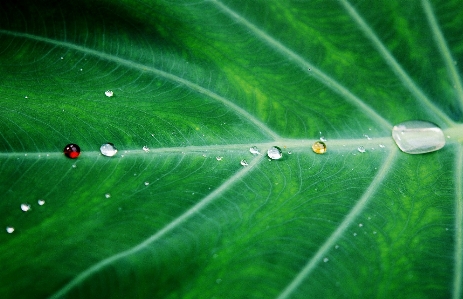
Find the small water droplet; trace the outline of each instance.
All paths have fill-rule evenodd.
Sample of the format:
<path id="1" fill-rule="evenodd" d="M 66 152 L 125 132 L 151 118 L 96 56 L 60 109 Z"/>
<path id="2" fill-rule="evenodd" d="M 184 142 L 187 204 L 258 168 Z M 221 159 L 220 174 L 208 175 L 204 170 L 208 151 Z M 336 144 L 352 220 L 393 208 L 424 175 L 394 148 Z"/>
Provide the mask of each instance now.
<path id="1" fill-rule="evenodd" d="M 112 97 L 114 95 L 113 91 L 109 90 L 107 90 L 106 92 L 105 90 L 105 95 L 108 97 Z"/>
<path id="2" fill-rule="evenodd" d="M 150 150 L 147 146 L 143 146 L 142 151 L 143 149 L 143 151 L 148 153 Z"/>
<path id="3" fill-rule="evenodd" d="M 373 230 L 373 234 L 376 234 L 378 232 L 374 231 Z"/>
<path id="4" fill-rule="evenodd" d="M 379 144 L 380 149 L 381 148 L 385 148 L 385 145 L 383 144 Z"/>
<path id="5" fill-rule="evenodd" d="M 320 141 L 316 141 L 312 146 L 312 150 L 316 153 L 319 154 L 323 154 L 327 151 L 327 147 L 325 143 Z"/>
<path id="6" fill-rule="evenodd" d="M 289 151 L 287 152 L 289 156 L 290 155 L 292 154 L 292 151 Z"/>
<path id="7" fill-rule="evenodd" d="M 108 193 L 106 193 L 105 195 L 105 199 L 106 197 L 107 199 L 111 197 L 112 196 Z"/>
<path id="8" fill-rule="evenodd" d="M 202 154 L 203 157 L 207 157 L 206 154 Z"/>
<path id="9" fill-rule="evenodd" d="M 356 235 L 357 237 L 357 233 L 353 233 L 354 238 Z"/>
<path id="10" fill-rule="evenodd" d="M 245 160 L 241 160 L 240 163 L 242 166 L 248 166 L 249 165 L 247 161 Z"/>
<path id="11" fill-rule="evenodd" d="M 61 60 L 65 59 L 63 58 L 65 57 L 60 57 Z"/>
<path id="12" fill-rule="evenodd" d="M 7 233 L 11 233 L 10 234 L 14 232 L 15 228 L 14 230 L 14 227 L 8 226 L 6 228 Z"/>
<path id="13" fill-rule="evenodd" d="M 72 168 L 76 168 L 78 166 L 76 164 L 72 164 Z"/>
<path id="14" fill-rule="evenodd" d="M 117 151 L 116 147 L 111 143 L 105 143 L 107 144 L 103 144 L 100 148 L 100 151 L 102 155 L 109 157 L 116 155 Z"/>
<path id="15" fill-rule="evenodd" d="M 270 159 L 275 160 L 282 158 L 283 155 L 282 150 L 278 147 L 274 146 L 269 149 L 268 148 L 267 154 Z"/>
<path id="16" fill-rule="evenodd" d="M 81 69 L 80 67 L 80 71 L 83 71 L 82 67 Z"/>
<path id="17" fill-rule="evenodd" d="M 217 156 L 216 159 L 217 161 L 221 161 L 223 157 L 219 156 Z"/>
<path id="18" fill-rule="evenodd" d="M 326 142 L 328 140 L 323 136 L 322 136 L 318 139 L 322 142 Z"/>
<path id="19" fill-rule="evenodd" d="M 445 138 L 442 130 L 438 126 L 433 123 L 425 121 L 418 121 L 406 121 L 394 126 L 392 130 L 392 136 L 397 145 L 403 152 L 411 154 L 419 154 L 431 152 L 441 149 L 445 144 Z"/>
<path id="20" fill-rule="evenodd" d="M 39 205 L 41 206 L 45 204 L 45 200 L 39 199 L 38 202 Z"/>
<path id="21" fill-rule="evenodd" d="M 339 245 L 335 245 L 335 249 L 338 249 L 339 247 Z"/>
<path id="22" fill-rule="evenodd" d="M 63 151 L 66 157 L 73 159 L 76 159 L 80 154 L 80 147 L 76 144 L 69 144 L 67 145 L 66 145 Z"/>
<path id="23" fill-rule="evenodd" d="M 366 152 L 366 148 L 365 150 L 364 146 L 360 146 L 359 145 L 358 150 L 360 153 L 365 153 Z"/>
<path id="24" fill-rule="evenodd" d="M 28 204 L 25 203 L 21 204 L 21 206 L 20 206 L 22 211 L 26 212 L 30 210 L 31 208 L 32 207 Z"/>
<path id="25" fill-rule="evenodd" d="M 366 134 L 364 134 L 364 137 L 368 139 L 366 140 L 371 140 L 373 139 Z"/>
<path id="26" fill-rule="evenodd" d="M 255 155 L 259 155 L 260 153 L 257 147 L 256 146 L 252 146 L 249 150 L 251 154 Z"/>
<path id="27" fill-rule="evenodd" d="M 146 186 L 148 186 L 150 183 L 147 181 L 145 181 L 144 184 Z"/>
<path id="28" fill-rule="evenodd" d="M 325 263 L 329 261 L 329 260 L 326 256 L 323 260 L 324 263 L 325 261 Z"/>
<path id="29" fill-rule="evenodd" d="M 360 227 L 363 227 L 363 224 L 361 223 L 360 222 L 358 226 Z"/>

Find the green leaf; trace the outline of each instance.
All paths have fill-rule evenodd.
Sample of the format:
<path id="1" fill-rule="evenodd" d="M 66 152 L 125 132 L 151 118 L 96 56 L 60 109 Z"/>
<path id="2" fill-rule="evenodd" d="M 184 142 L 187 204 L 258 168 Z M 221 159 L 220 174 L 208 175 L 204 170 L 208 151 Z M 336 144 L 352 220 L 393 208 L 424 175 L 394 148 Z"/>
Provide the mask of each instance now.
<path id="1" fill-rule="evenodd" d="M 0 266 L 0 298 L 461 298 L 463 294 L 463 96 L 462 79 L 463 31 L 462 1 L 262 1 L 150 1 L 22 1 L 0 3 L 0 195 Z M 412 155 L 399 151 L 390 135 L 393 125 L 409 120 L 433 121 L 445 131 L 446 147 L 430 154 Z M 77 143 L 83 151 L 74 161 L 61 153 L 67 143 Z M 119 149 L 116 157 L 101 156 L 98 148 L 109 141 Z M 319 156 L 311 150 L 313 142 L 326 137 L 327 153 Z M 274 145 L 283 149 L 283 159 L 269 161 L 265 152 Z M 261 155 L 252 155 L 248 149 L 256 145 Z M 105 90 L 113 90 L 114 97 L 105 96 Z M 21 210 L 21 204 L 31 205 L 28 211 Z"/>

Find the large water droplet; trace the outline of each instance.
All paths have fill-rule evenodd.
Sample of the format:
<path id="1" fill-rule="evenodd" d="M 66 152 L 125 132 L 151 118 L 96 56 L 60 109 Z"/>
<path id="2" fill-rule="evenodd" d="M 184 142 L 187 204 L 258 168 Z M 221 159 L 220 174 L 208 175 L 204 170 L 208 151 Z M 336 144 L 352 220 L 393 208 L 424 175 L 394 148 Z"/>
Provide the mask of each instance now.
<path id="1" fill-rule="evenodd" d="M 80 154 L 80 147 L 76 144 L 69 144 L 67 145 L 66 145 L 63 151 L 66 157 L 73 159 L 77 158 Z"/>
<path id="2" fill-rule="evenodd" d="M 326 144 L 324 142 L 318 141 L 312 145 L 312 149 L 315 153 L 320 154 L 324 154 L 327 150 Z"/>
<path id="3" fill-rule="evenodd" d="M 269 149 L 268 148 L 267 154 L 269 158 L 274 160 L 282 158 L 283 154 L 282 155 L 282 150 L 278 147 L 274 146 Z"/>
<path id="4" fill-rule="evenodd" d="M 100 151 L 102 155 L 106 156 L 111 157 L 115 155 L 116 155 L 117 151 L 116 147 L 111 143 L 105 143 L 107 144 L 103 144 L 100 148 Z"/>
<path id="5" fill-rule="evenodd" d="M 445 144 L 445 138 L 442 130 L 436 125 L 430 122 L 424 121 L 407 121 L 394 126 L 392 130 L 392 136 L 397 145 L 403 152 L 411 154 L 419 154 L 431 152 L 441 149 Z"/>

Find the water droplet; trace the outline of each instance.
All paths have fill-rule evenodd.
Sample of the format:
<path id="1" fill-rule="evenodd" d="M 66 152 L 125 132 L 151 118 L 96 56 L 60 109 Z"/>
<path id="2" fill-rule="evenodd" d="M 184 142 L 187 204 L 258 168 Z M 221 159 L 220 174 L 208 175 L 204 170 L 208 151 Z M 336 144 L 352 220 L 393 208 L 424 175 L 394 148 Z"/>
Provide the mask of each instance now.
<path id="1" fill-rule="evenodd" d="M 383 144 L 379 144 L 380 149 L 381 148 L 385 148 L 385 145 Z"/>
<path id="2" fill-rule="evenodd" d="M 430 122 L 422 121 L 406 121 L 393 127 L 392 132 L 392 136 L 397 145 L 403 152 L 411 154 L 419 154 L 431 152 L 441 149 L 445 144 L 445 138 L 442 130 L 436 125 Z"/>
<path id="3" fill-rule="evenodd" d="M 324 263 L 325 261 L 325 263 L 329 261 L 329 259 L 325 257 L 323 260 Z"/>
<path id="4" fill-rule="evenodd" d="M 339 247 L 339 245 L 335 245 L 335 249 L 338 249 Z"/>
<path id="5" fill-rule="evenodd" d="M 63 151 L 66 157 L 73 159 L 76 159 L 80 154 L 80 147 L 76 144 L 69 144 L 67 145 L 66 145 Z"/>
<path id="6" fill-rule="evenodd" d="M 21 204 L 21 206 L 20 206 L 22 211 L 26 212 L 30 210 L 31 208 L 32 207 L 28 204 L 25 203 Z"/>
<path id="7" fill-rule="evenodd" d="M 312 146 L 312 150 L 316 153 L 319 154 L 323 154 L 327 151 L 327 147 L 325 143 L 320 141 L 316 141 Z"/>
<path id="8" fill-rule="evenodd" d="M 255 155 L 259 155 L 260 153 L 257 147 L 255 146 L 254 146 L 249 149 L 249 150 L 251 154 Z"/>
<path id="9" fill-rule="evenodd" d="M 365 134 L 363 135 L 366 139 L 367 137 L 367 140 L 372 140 L 372 138 Z"/>
<path id="10" fill-rule="evenodd" d="M 242 166 L 248 166 L 249 165 L 247 161 L 245 160 L 241 160 L 240 163 Z"/>
<path id="11" fill-rule="evenodd" d="M 61 60 L 65 59 L 63 58 L 65 57 L 60 57 Z"/>
<path id="12" fill-rule="evenodd" d="M 112 97 L 114 95 L 113 91 L 109 90 L 107 90 L 106 92 L 105 90 L 105 95 L 108 97 Z"/>
<path id="13" fill-rule="evenodd" d="M 326 142 L 328 140 L 323 136 L 322 136 L 318 139 L 322 142 Z"/>
<path id="14" fill-rule="evenodd" d="M 356 235 L 357 237 L 357 233 L 353 233 L 354 238 Z"/>
<path id="15" fill-rule="evenodd" d="M 101 146 L 100 149 L 101 154 L 108 157 L 112 157 L 112 156 L 116 155 L 117 151 L 116 147 L 111 143 L 106 143 Z"/>
<path id="16" fill-rule="evenodd" d="M 106 193 L 105 195 L 105 199 L 106 197 L 107 199 L 111 197 L 112 196 L 108 193 Z"/>
<path id="17" fill-rule="evenodd" d="M 8 226 L 6 228 L 7 233 L 11 233 L 10 234 L 14 232 L 15 228 L 14 230 L 14 227 Z"/>
<path id="18" fill-rule="evenodd" d="M 76 164 L 72 164 L 72 168 L 76 168 L 78 166 Z"/>
<path id="19" fill-rule="evenodd" d="M 376 234 L 378 232 L 374 231 L 373 230 L 373 234 Z"/>
<path id="20" fill-rule="evenodd" d="M 147 146 L 143 146 L 142 151 L 143 149 L 143 151 L 148 153 L 150 150 Z"/>
<path id="21" fill-rule="evenodd" d="M 145 181 L 144 184 L 146 186 L 148 186 L 150 183 L 147 181 Z"/>
<path id="22" fill-rule="evenodd" d="M 290 155 L 292 154 L 292 151 L 289 151 L 287 152 L 289 156 Z"/>
<path id="23" fill-rule="evenodd" d="M 38 199 L 38 204 L 41 206 L 45 204 L 45 200 L 40 199 L 39 201 Z"/>
<path id="24" fill-rule="evenodd" d="M 274 146 L 269 149 L 268 148 L 267 154 L 270 159 L 274 160 L 282 158 L 283 154 L 282 155 L 282 150 L 278 147 Z"/>
<path id="25" fill-rule="evenodd" d="M 359 227 L 363 227 L 363 224 L 361 223 L 359 223 Z"/>
<path id="26" fill-rule="evenodd" d="M 364 146 L 360 146 L 359 145 L 358 150 L 360 153 L 365 153 L 366 152 L 366 148 L 365 150 Z"/>
<path id="27" fill-rule="evenodd" d="M 221 161 L 223 157 L 219 156 L 217 156 L 216 159 L 217 161 Z"/>

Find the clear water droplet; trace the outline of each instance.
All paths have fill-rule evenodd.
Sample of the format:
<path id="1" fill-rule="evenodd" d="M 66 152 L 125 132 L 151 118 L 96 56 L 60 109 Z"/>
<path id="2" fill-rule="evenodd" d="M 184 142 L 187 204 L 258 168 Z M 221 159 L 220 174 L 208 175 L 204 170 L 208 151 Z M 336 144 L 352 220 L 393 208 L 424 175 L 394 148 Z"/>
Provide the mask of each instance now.
<path id="1" fill-rule="evenodd" d="M 114 95 L 113 91 L 109 90 L 107 90 L 106 92 L 105 90 L 105 95 L 108 97 L 112 97 Z"/>
<path id="2" fill-rule="evenodd" d="M 325 263 L 329 261 L 329 260 L 326 256 L 323 260 L 324 263 L 325 261 Z"/>
<path id="3" fill-rule="evenodd" d="M 105 199 L 106 197 L 107 199 L 111 197 L 112 196 L 108 193 L 106 193 L 105 195 Z"/>
<path id="4" fill-rule="evenodd" d="M 116 155 L 117 151 L 116 147 L 111 143 L 105 143 L 107 144 L 103 144 L 100 148 L 100 151 L 102 155 L 109 157 Z"/>
<path id="5" fill-rule="evenodd" d="M 385 145 L 383 144 L 379 144 L 380 149 L 381 148 L 385 148 Z"/>
<path id="6" fill-rule="evenodd" d="M 292 151 L 289 151 L 287 152 L 289 156 L 290 155 L 292 154 Z"/>
<path id="7" fill-rule="evenodd" d="M 339 247 L 339 245 L 335 245 L 335 249 L 338 249 Z"/>
<path id="8" fill-rule="evenodd" d="M 72 168 L 76 168 L 78 166 L 76 164 L 72 164 Z"/>
<path id="9" fill-rule="evenodd" d="M 357 233 L 353 233 L 354 238 L 356 235 L 357 237 Z"/>
<path id="10" fill-rule="evenodd" d="M 39 205 L 41 206 L 45 204 L 45 200 L 39 199 L 38 202 Z"/>
<path id="11" fill-rule="evenodd" d="M 312 146 L 312 150 L 316 153 L 319 154 L 323 154 L 327 151 L 327 147 L 325 143 L 320 141 L 316 141 Z"/>
<path id="12" fill-rule="evenodd" d="M 15 228 L 14 230 L 14 227 L 8 226 L 6 228 L 7 233 L 11 233 L 10 234 L 14 232 Z"/>
<path id="13" fill-rule="evenodd" d="M 143 149 L 143 151 L 148 153 L 150 150 L 147 146 L 143 146 L 142 151 Z"/>
<path id="14" fill-rule="evenodd" d="M 144 184 L 146 186 L 148 186 L 150 183 L 147 181 L 145 181 Z"/>
<path id="15" fill-rule="evenodd" d="M 366 138 L 368 139 L 366 140 L 371 140 L 373 139 L 366 134 L 362 135 Z"/>
<path id="16" fill-rule="evenodd" d="M 282 150 L 278 147 L 274 146 L 269 149 L 268 148 L 267 154 L 270 159 L 275 160 L 282 158 L 283 155 Z"/>
<path id="17" fill-rule="evenodd" d="M 366 148 L 365 150 L 364 146 L 360 146 L 359 145 L 358 150 L 360 153 L 365 153 L 366 152 Z"/>
<path id="18" fill-rule="evenodd" d="M 32 207 L 28 204 L 25 203 L 21 204 L 21 206 L 20 206 L 22 211 L 26 212 L 30 210 L 31 208 Z"/>
<path id="19" fill-rule="evenodd" d="M 322 136 L 318 139 L 322 142 L 326 142 L 328 140 L 323 136 Z"/>
<path id="20" fill-rule="evenodd" d="M 243 159 L 243 160 L 240 161 L 240 164 L 243 166 L 248 166 L 249 165 L 247 161 Z"/>
<path id="21" fill-rule="evenodd" d="M 252 146 L 249 150 L 251 154 L 255 155 L 259 155 L 260 153 L 257 147 L 256 146 Z"/>
<path id="22" fill-rule="evenodd" d="M 359 227 L 363 227 L 363 224 L 361 223 L 359 223 Z"/>
<path id="23" fill-rule="evenodd" d="M 403 152 L 411 154 L 419 154 L 431 152 L 441 149 L 445 144 L 445 139 L 443 131 L 438 126 L 433 123 L 425 121 L 418 121 L 406 121 L 394 126 L 392 130 L 392 136 L 397 145 Z"/>
<path id="24" fill-rule="evenodd" d="M 221 161 L 223 157 L 219 156 L 217 156 L 216 159 L 217 161 Z"/>

